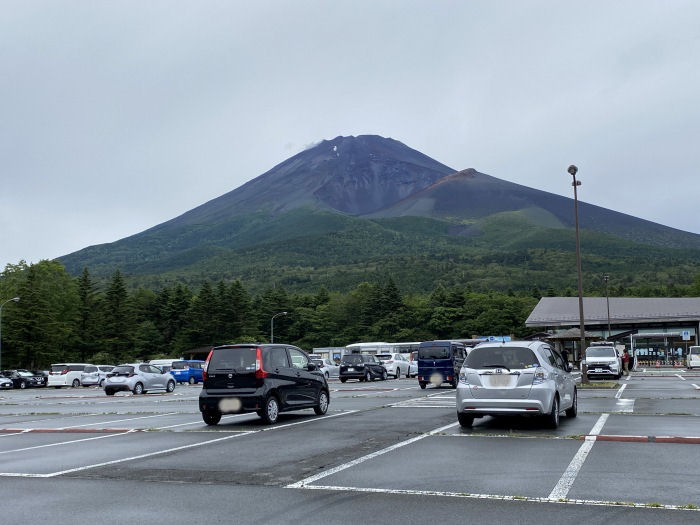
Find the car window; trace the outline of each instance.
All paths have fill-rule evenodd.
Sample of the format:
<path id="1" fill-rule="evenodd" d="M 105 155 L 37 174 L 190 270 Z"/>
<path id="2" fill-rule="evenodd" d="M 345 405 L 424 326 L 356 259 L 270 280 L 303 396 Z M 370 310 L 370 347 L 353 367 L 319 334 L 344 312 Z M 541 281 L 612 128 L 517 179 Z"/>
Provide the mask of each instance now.
<path id="1" fill-rule="evenodd" d="M 556 350 L 552 349 L 553 354 L 555 358 L 557 367 L 563 370 L 564 370 L 568 369 L 561 354 Z"/>
<path id="2" fill-rule="evenodd" d="M 147 365 L 139 365 L 139 371 L 145 373 L 152 373 L 149 366 Z"/>
<path id="3" fill-rule="evenodd" d="M 111 372 L 115 375 L 129 375 L 134 373 L 134 367 L 132 366 L 116 366 Z"/>
<path id="4" fill-rule="evenodd" d="M 185 361 L 174 361 L 172 364 L 172 368 L 173 370 L 180 369 L 185 369 L 189 367 L 189 363 Z"/>
<path id="5" fill-rule="evenodd" d="M 469 354 L 465 362 L 466 366 L 473 369 L 496 368 L 494 367 L 503 366 L 512 370 L 529 368 L 539 366 L 540 364 L 535 354 L 530 348 L 513 346 L 505 347 L 493 347 L 485 346 L 473 349 Z"/>
<path id="6" fill-rule="evenodd" d="M 85 365 L 69 365 L 68 369 L 70 370 L 68 371 L 84 371 Z"/>
<path id="7" fill-rule="evenodd" d="M 418 351 L 418 359 L 446 359 L 450 357 L 450 350 L 448 346 L 429 346 L 421 346 Z"/>
<path id="8" fill-rule="evenodd" d="M 287 355 L 287 351 L 282 347 L 273 347 L 268 350 L 268 356 L 269 364 L 270 368 L 280 368 L 278 367 L 286 368 L 290 367 L 289 360 Z"/>
<path id="9" fill-rule="evenodd" d="M 361 355 L 357 354 L 347 354 L 349 355 L 344 355 L 341 362 L 344 364 L 358 364 L 363 362 L 363 358 Z"/>
<path id="10" fill-rule="evenodd" d="M 689 351 L 689 354 L 692 355 L 700 355 L 700 347 L 691 347 Z"/>
<path id="11" fill-rule="evenodd" d="M 586 358 L 603 357 L 617 357 L 617 351 L 612 347 L 589 347 L 586 351 Z"/>
<path id="12" fill-rule="evenodd" d="M 88 373 L 92 373 L 97 371 L 97 367 L 93 366 L 87 366 L 86 368 L 85 366 L 84 372 Z"/>
<path id="13" fill-rule="evenodd" d="M 547 362 L 552 366 L 556 367 L 556 361 L 554 356 L 550 348 L 548 347 L 542 347 L 541 350 Z"/>
<path id="14" fill-rule="evenodd" d="M 380 361 L 387 361 L 392 359 L 392 355 L 390 354 L 377 354 L 376 358 L 377 357 Z"/>
<path id="15" fill-rule="evenodd" d="M 289 348 L 289 355 L 292 363 L 292 367 L 297 368 L 303 369 L 307 368 L 308 364 L 308 360 L 307 356 L 300 351 L 293 348 Z"/>
<path id="16" fill-rule="evenodd" d="M 157 374 L 162 374 L 163 372 L 160 368 L 152 365 L 149 365 L 150 373 Z"/>

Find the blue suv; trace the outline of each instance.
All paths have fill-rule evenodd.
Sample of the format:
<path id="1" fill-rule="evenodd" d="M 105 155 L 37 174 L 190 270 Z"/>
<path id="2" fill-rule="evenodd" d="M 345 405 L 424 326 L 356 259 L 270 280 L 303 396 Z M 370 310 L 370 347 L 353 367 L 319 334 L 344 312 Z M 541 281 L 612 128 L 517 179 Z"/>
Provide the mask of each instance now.
<path id="1" fill-rule="evenodd" d="M 182 383 L 196 384 L 202 382 L 203 378 L 202 371 L 202 367 L 205 361 L 199 360 L 183 360 L 179 361 L 173 361 L 170 372 L 177 382 Z"/>

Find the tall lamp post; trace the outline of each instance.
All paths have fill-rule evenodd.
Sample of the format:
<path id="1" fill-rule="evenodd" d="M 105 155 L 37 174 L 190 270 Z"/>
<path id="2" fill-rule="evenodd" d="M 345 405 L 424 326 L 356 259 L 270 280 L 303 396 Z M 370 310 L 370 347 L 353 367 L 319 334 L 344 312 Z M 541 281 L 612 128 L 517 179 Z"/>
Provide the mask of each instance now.
<path id="1" fill-rule="evenodd" d="M 606 300 L 607 310 L 607 317 L 608 333 L 608 337 L 605 339 L 609 339 L 611 337 L 610 316 L 609 298 L 608 287 L 609 275 L 605 273 L 603 278 L 605 283 Z"/>
<path id="2" fill-rule="evenodd" d="M 587 366 L 585 362 L 585 330 L 583 304 L 582 272 L 581 267 L 580 238 L 579 232 L 578 209 L 577 188 L 581 185 L 581 181 L 577 180 L 576 176 L 578 169 L 575 165 L 569 165 L 567 172 L 572 175 L 573 179 L 572 185 L 574 189 L 574 205 L 575 225 L 576 251 L 578 286 L 579 320 L 580 322 L 580 346 L 582 383 L 588 383 L 587 372 Z"/>
<path id="3" fill-rule="evenodd" d="M 270 323 L 270 343 L 274 343 L 274 319 L 279 316 L 283 315 L 287 315 L 286 311 L 282 312 L 280 312 L 272 316 Z"/>
<path id="4" fill-rule="evenodd" d="M 18 302 L 20 299 L 20 297 L 15 297 L 10 299 L 9 299 L 1 303 L 0 304 L 0 370 L 2 370 L 2 340 L 1 336 L 2 322 L 2 309 L 4 305 L 10 302 Z"/>

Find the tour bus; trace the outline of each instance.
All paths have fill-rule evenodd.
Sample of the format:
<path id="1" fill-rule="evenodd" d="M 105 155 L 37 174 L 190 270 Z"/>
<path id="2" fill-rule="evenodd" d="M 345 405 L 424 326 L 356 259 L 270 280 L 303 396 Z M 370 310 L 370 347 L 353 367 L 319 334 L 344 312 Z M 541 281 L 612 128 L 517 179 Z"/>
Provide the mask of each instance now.
<path id="1" fill-rule="evenodd" d="M 357 343 L 345 346 L 345 354 L 353 354 L 364 353 L 369 354 L 390 353 L 399 353 L 408 354 L 418 349 L 420 342 L 400 342 L 396 343 L 376 342 L 369 342 L 365 343 Z"/>

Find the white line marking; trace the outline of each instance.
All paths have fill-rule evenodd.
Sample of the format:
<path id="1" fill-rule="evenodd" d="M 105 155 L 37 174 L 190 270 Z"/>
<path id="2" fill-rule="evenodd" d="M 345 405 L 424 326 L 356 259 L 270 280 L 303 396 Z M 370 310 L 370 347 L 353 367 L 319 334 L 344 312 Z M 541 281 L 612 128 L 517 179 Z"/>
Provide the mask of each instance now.
<path id="1" fill-rule="evenodd" d="M 8 453 L 25 451 L 51 447 L 70 444 L 80 442 L 89 441 L 114 437 L 124 435 L 133 432 L 133 430 L 129 430 L 124 432 L 88 438 L 78 439 L 62 442 L 53 443 L 35 446 L 3 451 L 0 452 L 0 454 L 8 454 Z"/>
<path id="2" fill-rule="evenodd" d="M 397 489 L 388 489 L 338 486 L 306 485 L 307 486 L 293 487 L 310 490 L 321 490 L 353 492 L 410 495 L 447 497 L 474 499 L 485 499 L 507 501 L 515 501 L 545 503 L 549 504 L 554 503 L 561 504 L 599 506 L 629 507 L 642 508 L 649 508 L 649 504 L 645 503 L 623 503 L 611 501 L 591 500 L 575 500 L 553 501 L 547 498 L 535 497 L 512 496 L 489 494 L 472 494 L 440 491 Z M 662 504 L 654 508 L 665 509 L 680 509 L 698 512 L 698 509 L 689 509 L 676 505 L 664 505 Z"/>
<path id="3" fill-rule="evenodd" d="M 700 386 L 699 386 L 696 384 L 691 384 L 696 390 L 700 390 Z"/>
<path id="4" fill-rule="evenodd" d="M 460 423 L 451 423 L 451 424 L 435 429 L 425 434 L 420 435 L 398 443 L 348 462 L 332 468 L 312 476 L 303 479 L 287 486 L 287 488 L 301 488 L 309 484 L 361 463 L 397 449 L 413 443 L 452 427 L 456 426 Z"/>
<path id="5" fill-rule="evenodd" d="M 620 399 L 621 396 L 627 385 L 628 384 L 623 384 L 617 392 L 615 396 L 616 399 Z"/>
<path id="6" fill-rule="evenodd" d="M 31 430 L 29 429 L 25 429 L 18 432 L 11 433 L 5 434 L 0 435 L 0 438 L 5 437 L 12 436 L 29 432 Z"/>
<path id="7" fill-rule="evenodd" d="M 590 451 L 595 443 L 595 436 L 599 435 L 608 417 L 608 413 L 601 415 L 591 431 L 573 458 L 562 476 L 549 495 L 547 499 L 554 500 L 558 500 L 566 497 Z"/>
<path id="8" fill-rule="evenodd" d="M 679 374 L 674 374 L 675 376 L 684 381 L 686 381 L 686 379 L 682 376 Z"/>
<path id="9" fill-rule="evenodd" d="M 201 418 L 196 421 L 192 422 L 165 426 L 162 427 L 158 427 L 154 430 L 160 430 L 178 427 L 194 425 L 199 424 L 203 425 L 205 424 Z M 250 413 L 245 413 L 243 414 L 238 414 L 222 416 L 222 419 L 234 418 L 235 417 L 250 416 L 254 414 Z"/>
<path id="10" fill-rule="evenodd" d="M 179 414 L 179 412 L 169 412 L 171 413 L 166 413 L 146 416 L 142 416 L 122 419 L 106 421 L 77 425 L 56 428 L 56 430 L 60 430 L 77 428 L 97 425 L 101 425 L 114 423 L 119 422 L 135 420 L 172 415 Z"/>
<path id="11" fill-rule="evenodd" d="M 379 395 L 391 392 L 398 390 L 398 388 L 393 388 L 391 389 L 387 389 L 379 391 L 376 391 L 359 394 L 354 395 L 353 397 L 370 396 L 375 395 Z"/>
<path id="12" fill-rule="evenodd" d="M 635 399 L 620 399 L 616 404 L 617 408 L 616 413 L 633 413 L 634 409 Z"/>
<path id="13" fill-rule="evenodd" d="M 330 418 L 347 415 L 358 412 L 357 409 L 336 414 L 319 417 L 299 422 L 270 427 L 265 429 L 249 431 L 201 442 L 148 453 L 85 466 L 78 467 L 56 472 L 44 474 L 14 473 L 0 473 L 0 477 L 30 477 L 49 478 L 61 475 L 90 469 L 159 455 L 182 450 L 201 446 L 261 432 L 272 431 L 287 427 L 319 421 Z M 114 434 L 107 436 L 100 436 L 97 438 L 89 438 L 85 440 L 75 440 L 78 441 L 85 441 L 91 439 L 97 439 L 135 433 L 132 429 L 121 434 Z M 29 447 L 32 448 L 41 448 L 39 447 Z"/>
<path id="14" fill-rule="evenodd" d="M 626 381 L 629 381 L 631 378 L 632 377 L 631 374 L 628 373 L 627 378 L 626 376 Z"/>
<path id="15" fill-rule="evenodd" d="M 646 373 L 647 371 L 647 370 L 645 367 L 643 370 L 643 373 Z"/>

